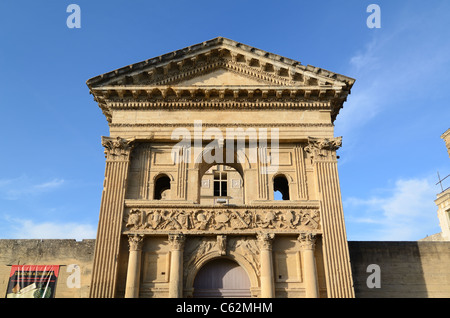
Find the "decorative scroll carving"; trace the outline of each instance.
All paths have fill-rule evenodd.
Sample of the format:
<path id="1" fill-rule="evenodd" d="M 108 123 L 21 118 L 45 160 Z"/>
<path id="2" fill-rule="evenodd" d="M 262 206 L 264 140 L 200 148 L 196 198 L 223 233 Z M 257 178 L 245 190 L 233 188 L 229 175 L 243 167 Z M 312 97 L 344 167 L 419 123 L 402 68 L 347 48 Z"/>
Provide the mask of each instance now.
<path id="1" fill-rule="evenodd" d="M 308 137 L 308 145 L 304 149 L 311 159 L 318 160 L 329 160 L 336 159 L 336 150 L 340 148 L 342 144 L 342 137 L 330 138 L 318 138 Z"/>
<path id="2" fill-rule="evenodd" d="M 207 208 L 203 209 L 193 208 L 185 208 L 181 209 L 173 208 L 133 208 L 125 215 L 124 224 L 124 231 L 127 232 L 141 231 L 150 233 L 161 232 L 168 232 L 176 230 L 180 230 L 192 232 L 236 232 L 238 233 L 253 232 L 258 229 L 271 232 L 310 231 L 320 231 L 320 223 L 319 210 L 315 208 L 277 208 L 269 209 Z"/>
<path id="3" fill-rule="evenodd" d="M 128 160 L 130 154 L 133 147 L 133 140 L 129 140 L 118 137 L 114 138 L 110 137 L 102 137 L 102 144 L 105 148 L 105 157 L 108 160 Z"/>

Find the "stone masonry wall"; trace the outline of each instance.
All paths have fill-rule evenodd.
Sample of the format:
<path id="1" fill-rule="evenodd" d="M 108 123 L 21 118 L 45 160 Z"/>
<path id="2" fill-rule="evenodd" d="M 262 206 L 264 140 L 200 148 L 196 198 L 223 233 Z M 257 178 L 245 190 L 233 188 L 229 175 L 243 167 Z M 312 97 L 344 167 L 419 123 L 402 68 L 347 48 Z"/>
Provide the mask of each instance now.
<path id="1" fill-rule="evenodd" d="M 400 297 L 409 298 L 416 297 L 425 298 L 442 297 L 446 298 L 450 297 L 450 242 L 381 242 L 349 241 L 349 248 L 356 298 L 381 298 Z M 56 291 L 56 298 L 84 298 L 89 296 L 95 240 L 85 240 L 81 241 L 69 240 L 8 240 L 2 239 L 0 243 L 0 297 L 5 297 L 11 266 L 16 264 L 39 265 L 61 265 Z M 77 264 L 81 271 L 81 288 L 68 288 L 67 280 L 71 273 L 66 271 L 69 264 Z M 371 264 L 379 265 L 380 283 L 380 288 L 369 288 L 367 284 L 368 277 L 374 273 L 371 271 L 367 272 L 367 267 Z"/>
<path id="2" fill-rule="evenodd" d="M 439 297 L 446 298 L 450 297 L 450 242 L 376 242 L 350 241 L 349 246 L 350 256 L 356 297 L 363 298 L 391 298 L 396 297 L 411 298 L 415 297 L 422 298 L 435 298 Z M 366 270 L 371 263 L 379 266 L 380 288 L 368 288 L 367 281 L 370 275 L 375 274 L 374 270 Z M 373 282 L 372 275 L 369 280 Z"/>
<path id="3" fill-rule="evenodd" d="M 14 240 L 2 239 L 0 242 L 0 297 L 6 297 L 6 292 L 11 269 L 11 265 L 60 265 L 59 276 L 57 281 L 55 298 L 85 298 L 89 296 L 89 290 L 91 279 L 95 241 L 94 239 L 81 241 L 71 240 L 48 239 L 44 240 L 33 239 L 29 240 Z M 68 271 L 68 265 L 75 264 L 80 267 L 81 288 L 68 288 L 72 284 L 67 284 L 67 280 L 74 271 Z"/>

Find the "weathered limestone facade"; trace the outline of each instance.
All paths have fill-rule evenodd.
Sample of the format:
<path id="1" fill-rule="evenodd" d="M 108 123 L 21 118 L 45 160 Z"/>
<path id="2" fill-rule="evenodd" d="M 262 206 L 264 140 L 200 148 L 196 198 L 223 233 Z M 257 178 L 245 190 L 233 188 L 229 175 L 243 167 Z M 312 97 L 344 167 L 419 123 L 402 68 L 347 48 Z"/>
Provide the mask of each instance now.
<path id="1" fill-rule="evenodd" d="M 0 239 L 0 297 L 6 297 L 7 289 L 12 265 L 59 265 L 59 275 L 57 279 L 55 298 L 85 298 L 89 297 L 90 286 L 92 274 L 94 249 L 95 245 L 95 239 L 78 241 L 74 240 L 46 239 L 47 240 L 33 239 Z"/>
<path id="2" fill-rule="evenodd" d="M 336 151 L 341 145 L 341 138 L 334 136 L 333 123 L 354 82 L 351 78 L 314 67 L 223 38 L 218 38 L 113 71 L 88 80 L 87 85 L 106 117 L 111 135 L 102 138 L 106 157 L 106 166 L 90 293 L 90 297 L 193 297 L 209 290 L 199 278 L 211 261 L 230 260 L 248 277 L 247 296 L 255 297 L 355 297 L 340 193 Z M 283 200 L 275 200 L 274 191 L 282 192 Z M 236 293 L 245 293 L 238 285 Z"/>

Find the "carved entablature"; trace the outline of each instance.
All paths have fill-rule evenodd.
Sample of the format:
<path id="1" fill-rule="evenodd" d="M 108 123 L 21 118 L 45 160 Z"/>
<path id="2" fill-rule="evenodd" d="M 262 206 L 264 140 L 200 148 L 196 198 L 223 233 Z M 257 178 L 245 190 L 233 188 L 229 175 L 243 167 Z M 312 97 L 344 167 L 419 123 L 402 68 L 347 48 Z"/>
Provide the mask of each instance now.
<path id="1" fill-rule="evenodd" d="M 114 138 L 110 137 L 102 137 L 102 144 L 105 148 L 105 158 L 109 161 L 115 161 L 128 160 L 131 152 L 133 148 L 134 144 L 133 145 L 134 140 L 125 139 L 118 137 Z"/>
<path id="2" fill-rule="evenodd" d="M 304 148 L 305 151 L 310 159 L 315 161 L 322 160 L 336 160 L 336 150 L 340 148 L 342 144 L 342 137 L 330 138 L 318 138 L 308 137 L 308 144 Z"/>
<path id="3" fill-rule="evenodd" d="M 315 206 L 295 207 L 219 207 L 215 206 L 202 208 L 190 206 L 184 207 L 160 207 L 126 208 L 123 227 L 123 233 L 128 234 L 132 233 L 147 234 L 165 234 L 177 231 L 187 234 L 237 234 L 256 233 L 262 231 L 269 233 L 297 233 L 302 232 L 321 233 L 321 226 L 319 208 Z"/>

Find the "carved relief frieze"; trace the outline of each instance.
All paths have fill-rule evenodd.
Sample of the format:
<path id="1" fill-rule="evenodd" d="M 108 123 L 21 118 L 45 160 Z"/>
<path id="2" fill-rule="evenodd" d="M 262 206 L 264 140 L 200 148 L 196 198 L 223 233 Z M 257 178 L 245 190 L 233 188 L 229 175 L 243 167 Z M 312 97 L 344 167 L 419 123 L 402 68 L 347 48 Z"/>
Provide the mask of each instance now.
<path id="1" fill-rule="evenodd" d="M 255 208 L 242 209 L 236 208 L 165 208 L 152 207 L 154 208 L 131 208 L 126 210 L 123 231 L 128 233 L 139 232 L 152 234 L 160 232 L 164 233 L 178 230 L 184 233 L 223 233 L 253 233 L 257 230 L 262 230 L 270 232 L 284 232 L 307 231 L 321 232 L 319 211 L 318 208 L 284 208 L 265 208 L 261 209 Z"/>

